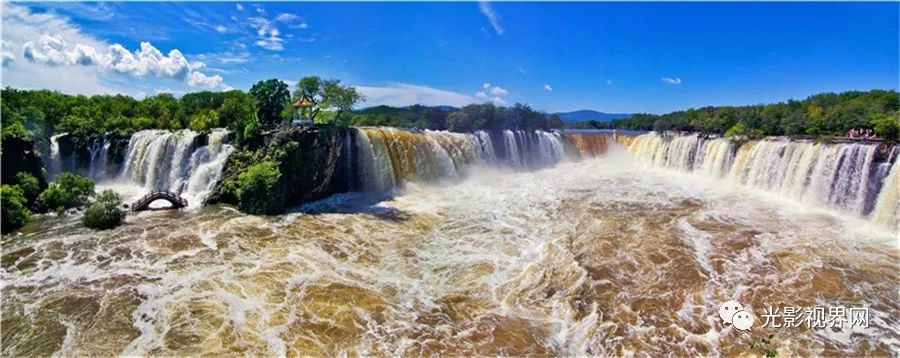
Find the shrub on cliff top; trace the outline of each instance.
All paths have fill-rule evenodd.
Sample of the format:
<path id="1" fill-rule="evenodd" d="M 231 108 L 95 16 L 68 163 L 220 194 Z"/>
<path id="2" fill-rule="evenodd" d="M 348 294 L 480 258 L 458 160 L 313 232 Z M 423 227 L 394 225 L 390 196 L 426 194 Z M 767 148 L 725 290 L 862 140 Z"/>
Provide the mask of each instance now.
<path id="1" fill-rule="evenodd" d="M 284 198 L 278 191 L 277 185 L 282 174 L 274 161 L 264 161 L 253 165 L 238 175 L 238 186 L 236 191 L 240 209 L 245 212 L 257 214 L 275 214 L 284 210 Z"/>
<path id="2" fill-rule="evenodd" d="M 47 189 L 39 195 L 38 202 L 40 207 L 48 210 L 53 210 L 60 213 L 69 208 L 77 207 L 85 204 L 90 196 L 94 194 L 94 184 L 90 179 L 71 173 L 66 172 L 61 174 L 56 181 L 50 184 Z"/>
<path id="3" fill-rule="evenodd" d="M 126 214 L 122 208 L 122 201 L 118 194 L 110 190 L 105 190 L 98 196 L 96 201 L 87 208 L 82 219 L 83 224 L 88 227 L 101 230 L 114 228 L 120 225 L 124 219 Z"/>
<path id="4" fill-rule="evenodd" d="M 3 185 L 0 188 L 0 220 L 0 231 L 5 234 L 26 224 L 30 217 L 30 211 L 26 208 L 27 201 L 22 190 L 17 186 Z"/>

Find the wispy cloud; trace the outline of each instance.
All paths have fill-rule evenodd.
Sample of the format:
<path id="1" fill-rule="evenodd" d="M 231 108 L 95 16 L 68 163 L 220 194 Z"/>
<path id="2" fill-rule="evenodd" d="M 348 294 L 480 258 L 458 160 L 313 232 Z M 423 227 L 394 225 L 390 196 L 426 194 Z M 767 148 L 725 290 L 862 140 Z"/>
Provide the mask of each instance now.
<path id="1" fill-rule="evenodd" d="M 485 15 L 498 35 L 503 35 L 504 31 L 503 27 L 500 23 L 500 17 L 492 7 L 490 3 L 486 1 L 478 1 L 479 9 L 482 14 Z"/>
<path id="2" fill-rule="evenodd" d="M 391 83 L 386 86 L 377 87 L 373 86 L 354 86 L 366 99 L 365 105 L 385 105 L 401 107 L 417 104 L 434 106 L 435 105 L 463 106 L 469 104 L 474 103 L 474 98 L 461 93 L 420 85 L 401 83 Z"/>
<path id="3" fill-rule="evenodd" d="M 239 3 L 238 2 L 235 6 L 237 11 L 243 11 L 244 9 L 243 5 L 242 5 Z"/>
<path id="4" fill-rule="evenodd" d="M 553 90 L 552 86 L 549 84 L 545 84 L 543 87 L 544 90 L 548 92 L 552 92 Z"/>
<path id="5" fill-rule="evenodd" d="M 613 81 L 608 79 L 607 81 L 606 79 L 606 84 L 608 85 L 612 85 L 613 83 Z"/>
<path id="6" fill-rule="evenodd" d="M 282 13 L 271 19 L 265 17 L 267 11 L 257 4 L 256 9 L 261 16 L 253 17 L 249 19 L 251 27 L 255 28 L 258 37 L 254 44 L 264 49 L 272 51 L 282 51 L 284 48 L 283 44 L 285 40 L 279 28 L 280 25 L 296 29 L 304 29 L 308 28 L 308 24 L 299 16 L 291 13 Z M 303 38 L 301 42 L 313 42 L 315 39 Z"/>
<path id="7" fill-rule="evenodd" d="M 663 83 L 676 86 L 682 84 L 682 79 L 681 79 L 677 77 L 665 77 L 661 79 Z"/>

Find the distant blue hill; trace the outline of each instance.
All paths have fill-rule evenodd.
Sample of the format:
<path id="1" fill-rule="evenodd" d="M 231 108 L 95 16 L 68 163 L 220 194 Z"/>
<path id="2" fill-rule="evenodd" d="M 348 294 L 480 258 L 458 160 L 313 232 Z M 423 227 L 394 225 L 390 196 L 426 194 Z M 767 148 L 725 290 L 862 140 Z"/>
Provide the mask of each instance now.
<path id="1" fill-rule="evenodd" d="M 607 113 L 587 109 L 583 110 L 579 110 L 568 112 L 559 112 L 557 113 L 564 122 L 577 122 L 590 120 L 607 121 L 618 119 L 630 118 L 633 114 L 621 113 Z"/>

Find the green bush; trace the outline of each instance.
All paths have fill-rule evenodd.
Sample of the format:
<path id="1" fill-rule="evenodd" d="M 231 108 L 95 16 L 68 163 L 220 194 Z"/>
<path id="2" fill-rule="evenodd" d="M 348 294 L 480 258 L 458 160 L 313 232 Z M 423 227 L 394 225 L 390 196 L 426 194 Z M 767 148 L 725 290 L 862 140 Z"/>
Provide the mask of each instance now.
<path id="1" fill-rule="evenodd" d="M 282 174 L 275 163 L 271 161 L 265 161 L 250 166 L 243 172 L 239 174 L 238 179 L 237 197 L 239 201 L 239 205 L 240 209 L 246 212 L 257 214 L 272 214 L 280 212 L 283 208 L 283 198 L 278 194 L 277 185 Z"/>
<path id="2" fill-rule="evenodd" d="M 749 139 L 759 139 L 765 136 L 764 132 L 758 129 L 752 129 L 747 125 L 743 122 L 738 122 L 727 130 L 725 133 L 725 136 L 731 138 L 737 137 L 741 137 Z"/>
<path id="3" fill-rule="evenodd" d="M 5 234 L 17 228 L 24 226 L 30 218 L 31 212 L 26 208 L 27 202 L 22 190 L 18 186 L 2 185 L 0 188 L 0 215 L 2 215 L 0 226 L 0 231 Z"/>
<path id="4" fill-rule="evenodd" d="M 16 173 L 16 186 L 22 190 L 24 196 L 29 203 L 34 203 L 40 193 L 40 184 L 38 179 L 29 173 L 25 172 Z"/>
<path id="5" fill-rule="evenodd" d="M 893 114 L 877 113 L 869 116 L 869 122 L 872 124 L 877 135 L 881 137 L 886 141 L 892 143 L 897 143 L 900 136 L 900 123 L 898 123 L 897 113 Z"/>
<path id="6" fill-rule="evenodd" d="M 57 213 L 61 213 L 69 208 L 81 206 L 87 203 L 88 198 L 94 194 L 94 184 L 90 179 L 71 173 L 66 172 L 61 174 L 56 181 L 50 184 L 47 189 L 38 196 L 38 205 L 43 209 L 56 211 Z"/>
<path id="7" fill-rule="evenodd" d="M 105 190 L 97 198 L 97 200 L 86 209 L 82 221 L 85 226 L 99 230 L 110 229 L 119 226 L 123 221 L 126 214 L 122 207 L 122 201 L 118 194 L 110 190 Z"/>

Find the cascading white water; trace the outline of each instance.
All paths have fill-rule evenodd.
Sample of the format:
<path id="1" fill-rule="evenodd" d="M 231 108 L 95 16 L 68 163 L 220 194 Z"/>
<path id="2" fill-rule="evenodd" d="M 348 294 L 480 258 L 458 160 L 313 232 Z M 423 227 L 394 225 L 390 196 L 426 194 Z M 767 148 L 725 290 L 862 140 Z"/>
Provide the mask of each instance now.
<path id="1" fill-rule="evenodd" d="M 103 180 L 107 178 L 108 152 L 111 142 L 106 141 L 95 142 L 89 149 L 90 157 L 88 172 L 89 177 L 97 181 Z"/>
<path id="2" fill-rule="evenodd" d="M 175 132 L 159 130 L 145 130 L 134 133 L 129 142 L 120 180 L 129 181 L 149 189 L 166 189 L 197 200 L 202 201 L 212 189 L 221 173 L 224 163 L 233 150 L 232 146 L 224 143 L 229 132 L 222 130 L 213 130 L 209 135 L 207 145 L 197 145 L 199 134 L 190 130 Z"/>
<path id="3" fill-rule="evenodd" d="M 503 132 L 506 151 L 505 151 L 509 165 L 513 167 L 520 167 L 523 165 L 520 154 L 520 149 L 518 143 L 521 141 L 517 138 L 516 133 L 510 130 L 504 130 Z"/>
<path id="4" fill-rule="evenodd" d="M 900 165 L 895 164 L 891 167 L 889 175 L 886 178 L 876 202 L 872 215 L 872 219 L 875 224 L 882 227 L 887 228 L 896 232 L 900 232 L 900 228 L 897 227 L 900 222 L 900 207 Z M 892 155 L 898 151 L 893 150 Z"/>
<path id="5" fill-rule="evenodd" d="M 494 148 L 494 145 L 489 133 L 482 130 L 474 132 L 476 136 L 475 140 L 479 143 L 484 154 L 484 160 L 487 164 L 491 165 L 495 165 L 499 164 Z"/>
<path id="6" fill-rule="evenodd" d="M 563 134 L 554 132 L 510 130 L 497 132 L 498 138 L 492 139 L 492 134 L 484 130 L 473 133 L 457 133 L 430 130 L 416 132 L 387 128 L 358 128 L 354 130 L 353 151 L 347 154 L 348 160 L 352 162 L 350 172 L 361 182 L 352 184 L 354 190 L 373 191 L 385 191 L 409 181 L 433 181 L 443 179 L 453 180 L 463 177 L 472 165 L 502 166 L 517 169 L 532 169 L 549 167 L 569 158 L 578 158 L 594 156 L 605 152 L 607 134 Z M 575 153 L 567 153 L 567 140 Z"/>
<path id="7" fill-rule="evenodd" d="M 634 154 L 648 160 L 657 166 L 689 172 L 699 172 L 716 177 L 723 177 L 740 184 L 770 192 L 781 194 L 816 205 L 824 205 L 863 217 L 868 216 L 873 209 L 875 199 L 883 188 L 896 187 L 896 179 L 886 178 L 893 156 L 876 164 L 876 158 L 881 148 L 875 144 L 851 143 L 817 144 L 810 142 L 768 139 L 748 142 L 735 151 L 734 146 L 725 139 L 705 139 L 695 135 L 688 136 L 666 137 L 651 133 L 639 136 L 623 144 Z"/>
<path id="8" fill-rule="evenodd" d="M 58 139 L 63 136 L 67 135 L 69 133 L 62 133 L 51 136 L 50 141 L 50 164 L 48 169 L 48 173 L 50 178 L 55 178 L 62 170 L 62 161 Z"/>

